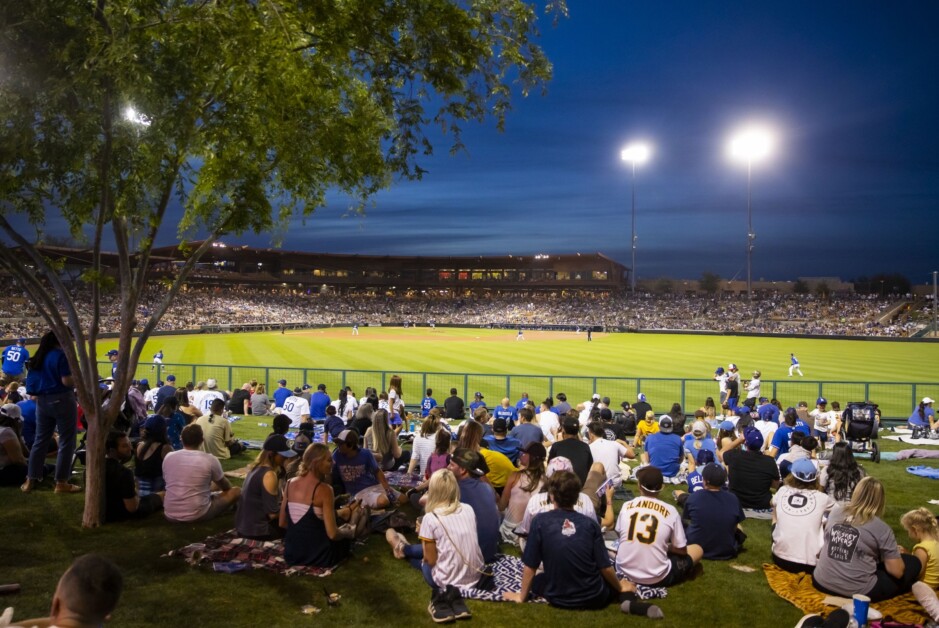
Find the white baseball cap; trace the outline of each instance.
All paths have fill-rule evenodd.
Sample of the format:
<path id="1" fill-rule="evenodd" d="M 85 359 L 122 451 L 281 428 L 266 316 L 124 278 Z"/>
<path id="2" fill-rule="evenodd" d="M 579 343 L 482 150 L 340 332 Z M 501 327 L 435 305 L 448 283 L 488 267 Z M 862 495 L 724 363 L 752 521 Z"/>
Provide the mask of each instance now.
<path id="1" fill-rule="evenodd" d="M 922 403 L 925 404 L 934 403 L 934 400 L 931 398 L 927 396 L 922 399 Z"/>
<path id="2" fill-rule="evenodd" d="M 212 378 L 206 380 L 206 384 L 207 388 L 212 389 L 216 388 L 217 386 L 217 380 Z"/>

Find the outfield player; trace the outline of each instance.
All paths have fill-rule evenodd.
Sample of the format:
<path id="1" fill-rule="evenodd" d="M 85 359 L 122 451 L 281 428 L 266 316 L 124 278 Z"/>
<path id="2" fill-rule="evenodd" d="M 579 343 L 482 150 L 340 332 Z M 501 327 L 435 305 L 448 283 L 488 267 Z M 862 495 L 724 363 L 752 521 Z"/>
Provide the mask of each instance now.
<path id="1" fill-rule="evenodd" d="M 799 372 L 798 373 L 801 378 L 803 374 L 800 368 L 800 364 L 796 356 L 791 352 L 790 357 L 791 364 L 789 368 L 789 377 L 793 377 L 793 371 Z"/>
<path id="2" fill-rule="evenodd" d="M 359 328 L 358 323 L 354 323 L 352 329 L 352 335 L 356 335 L 355 336 L 359 335 Z"/>
<path id="3" fill-rule="evenodd" d="M 616 555 L 616 571 L 632 582 L 649 586 L 668 587 L 676 585 L 690 577 L 703 555 L 703 551 L 700 545 L 688 545 L 679 513 L 674 506 L 659 499 L 664 482 L 662 472 L 654 466 L 645 466 L 635 473 L 641 496 L 624 503 L 615 526 L 620 542 Z"/>
<path id="4" fill-rule="evenodd" d="M 310 422 L 310 405 L 308 401 L 302 397 L 302 390 L 299 388 L 295 388 L 292 395 L 285 399 L 282 412 L 291 418 L 290 428 L 298 428 L 302 422 Z"/>
<path id="5" fill-rule="evenodd" d="M 161 348 L 157 353 L 153 355 L 153 363 L 151 367 L 151 372 L 157 367 L 163 364 L 164 353 Z"/>
<path id="6" fill-rule="evenodd" d="M 523 334 L 523 330 L 519 327 L 517 334 L 516 341 L 524 341 L 525 339 Z"/>
<path id="7" fill-rule="evenodd" d="M 5 348 L 2 353 L 2 376 L 0 376 L 0 385 L 5 386 L 11 382 L 22 382 L 26 362 L 30 356 L 29 352 L 25 347 L 26 342 L 24 338 L 19 338 L 16 343 Z"/>

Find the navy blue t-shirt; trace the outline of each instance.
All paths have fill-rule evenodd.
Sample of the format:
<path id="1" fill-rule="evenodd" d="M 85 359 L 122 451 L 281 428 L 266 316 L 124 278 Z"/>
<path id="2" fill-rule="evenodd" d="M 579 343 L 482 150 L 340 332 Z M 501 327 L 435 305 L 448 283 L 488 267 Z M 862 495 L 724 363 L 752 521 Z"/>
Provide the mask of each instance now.
<path id="1" fill-rule="evenodd" d="M 460 495 L 460 501 L 472 507 L 476 516 L 478 539 L 485 563 L 490 563 L 494 561 L 499 550 L 500 534 L 500 518 L 495 493 L 492 486 L 474 478 L 467 478 L 459 481 Z"/>
<path id="2" fill-rule="evenodd" d="M 536 515 L 532 520 L 527 542 L 522 559 L 526 566 L 536 570 L 542 563 L 544 568 L 544 588 L 540 593 L 554 606 L 569 608 L 582 608 L 606 594 L 607 585 L 600 573 L 602 569 L 612 566 L 599 524 L 593 519 L 574 511 L 556 509 Z"/>
<path id="3" fill-rule="evenodd" d="M 745 519 L 738 497 L 727 490 L 712 491 L 708 490 L 699 490 L 688 495 L 684 508 L 684 518 L 690 520 L 686 533 L 688 543 L 700 545 L 704 551 L 704 559 L 725 560 L 736 557 L 739 550 L 735 540 L 736 525 Z"/>

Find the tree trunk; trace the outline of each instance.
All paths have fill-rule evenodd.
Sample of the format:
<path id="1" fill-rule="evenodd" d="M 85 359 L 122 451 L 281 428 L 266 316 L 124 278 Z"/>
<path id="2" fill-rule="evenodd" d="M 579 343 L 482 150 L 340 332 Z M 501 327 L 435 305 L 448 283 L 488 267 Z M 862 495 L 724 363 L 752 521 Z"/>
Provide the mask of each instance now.
<path id="1" fill-rule="evenodd" d="M 85 499 L 82 526 L 86 528 L 92 528 L 100 526 L 104 522 L 105 506 L 105 471 L 106 439 L 110 428 L 100 409 L 85 410 L 85 417 L 88 425 L 86 443 Z"/>

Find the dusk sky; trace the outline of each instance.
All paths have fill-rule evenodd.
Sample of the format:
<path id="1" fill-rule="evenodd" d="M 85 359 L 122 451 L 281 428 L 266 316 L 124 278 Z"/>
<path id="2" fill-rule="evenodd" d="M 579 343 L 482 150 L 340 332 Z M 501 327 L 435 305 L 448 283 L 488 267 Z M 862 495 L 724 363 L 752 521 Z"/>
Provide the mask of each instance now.
<path id="1" fill-rule="evenodd" d="M 630 265 L 630 170 L 618 157 L 626 142 L 640 138 L 654 145 L 651 160 L 637 171 L 638 277 L 698 278 L 704 270 L 729 278 L 746 276 L 746 166 L 728 160 L 725 145 L 735 129 L 751 120 L 767 123 L 779 134 L 777 152 L 753 171 L 754 279 L 787 279 L 799 276 L 839 276 L 845 279 L 882 272 L 902 272 L 916 284 L 928 282 L 939 267 L 939 58 L 939 2 L 648 2 L 570 1 L 570 17 L 554 27 L 542 20 L 543 44 L 555 70 L 546 94 L 516 99 L 503 134 L 488 126 L 466 126 L 467 153 L 449 156 L 445 139 L 436 143 L 436 156 L 422 163 L 430 171 L 421 182 L 400 183 L 378 196 L 364 218 L 342 217 L 349 202 L 340 199 L 290 231 L 283 248 L 369 254 L 529 254 L 545 252 L 601 252 Z"/>
<path id="2" fill-rule="evenodd" d="M 637 171 L 638 278 L 698 278 L 707 270 L 726 278 L 746 279 L 746 166 L 728 160 L 725 147 L 734 130 L 748 122 L 763 122 L 778 134 L 776 154 L 753 170 L 754 279 L 782 280 L 803 276 L 838 276 L 845 279 L 882 272 L 901 272 L 915 284 L 931 283 L 931 272 L 939 269 L 939 63 L 939 1 L 766 2 L 752 1 L 624 2 L 617 0 L 569 0 L 570 16 L 553 27 L 550 16 L 541 20 L 542 42 L 555 70 L 546 94 L 514 99 L 504 134 L 493 123 L 465 125 L 466 152 L 450 157 L 448 139 L 432 136 L 437 155 L 419 162 L 429 171 L 421 182 L 402 182 L 376 196 L 365 217 L 347 216 L 349 200 L 338 196 L 325 208 L 292 226 L 281 248 L 317 252 L 407 255 L 484 255 L 601 252 L 630 265 L 630 169 L 618 156 L 627 141 L 642 139 L 653 145 L 652 159 Z M 247 237 L 227 242 L 269 247 L 271 238 Z"/>

